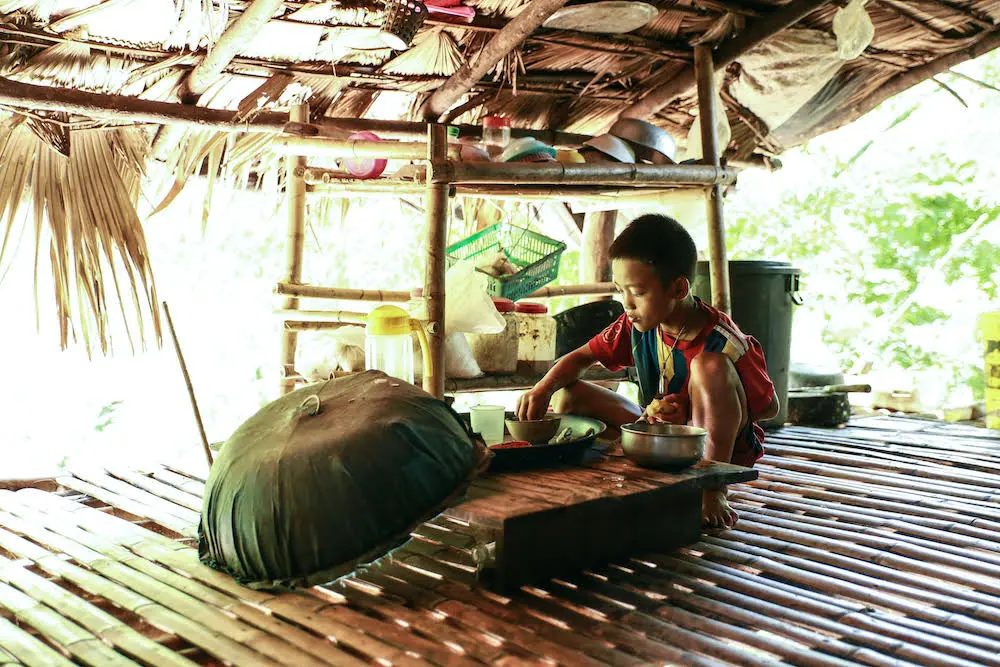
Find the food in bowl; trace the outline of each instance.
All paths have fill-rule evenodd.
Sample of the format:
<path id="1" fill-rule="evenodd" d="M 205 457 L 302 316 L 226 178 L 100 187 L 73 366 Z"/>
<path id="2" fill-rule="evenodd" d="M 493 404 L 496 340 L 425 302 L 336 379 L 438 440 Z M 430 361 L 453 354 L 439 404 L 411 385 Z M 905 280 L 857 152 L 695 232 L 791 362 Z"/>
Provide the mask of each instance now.
<path id="1" fill-rule="evenodd" d="M 510 419 L 506 420 L 507 429 L 516 440 L 523 440 L 535 444 L 547 443 L 558 431 L 561 421 L 561 417 L 550 415 L 538 420 L 522 420 Z"/>

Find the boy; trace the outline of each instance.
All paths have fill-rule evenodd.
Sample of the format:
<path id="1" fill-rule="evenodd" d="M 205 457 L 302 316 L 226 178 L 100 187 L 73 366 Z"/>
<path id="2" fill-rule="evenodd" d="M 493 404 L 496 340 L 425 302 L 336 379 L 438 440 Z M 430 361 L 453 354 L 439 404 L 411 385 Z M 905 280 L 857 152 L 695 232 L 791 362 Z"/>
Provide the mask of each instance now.
<path id="1" fill-rule="evenodd" d="M 763 454 L 763 432 L 756 422 L 774 417 L 779 407 L 758 340 L 742 333 L 729 317 L 700 301 L 689 292 L 697 260 L 697 250 L 691 237 L 677 221 L 663 215 L 644 215 L 634 220 L 610 246 L 613 279 L 622 296 L 625 313 L 590 342 L 560 359 L 541 381 L 519 399 L 517 410 L 519 419 L 539 419 L 552 403 L 556 412 L 591 416 L 615 427 L 644 418 L 648 421 L 695 425 L 707 429 L 706 459 L 750 466 Z M 615 392 L 578 379 L 583 372 L 597 361 L 612 371 L 634 365 L 638 373 L 641 408 Z M 704 490 L 703 519 L 706 526 L 731 528 L 739 518 L 727 502 L 725 488 Z"/>

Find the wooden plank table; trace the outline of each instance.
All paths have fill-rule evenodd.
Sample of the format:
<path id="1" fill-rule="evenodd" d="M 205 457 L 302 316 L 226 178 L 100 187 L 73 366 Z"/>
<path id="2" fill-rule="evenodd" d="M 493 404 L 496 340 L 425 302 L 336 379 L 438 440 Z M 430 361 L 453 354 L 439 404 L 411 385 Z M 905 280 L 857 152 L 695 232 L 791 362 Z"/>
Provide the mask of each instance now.
<path id="1" fill-rule="evenodd" d="M 480 579 L 501 590 L 541 581 L 551 576 L 650 551 L 663 553 L 698 541 L 701 530 L 701 491 L 705 488 L 757 479 L 756 471 L 738 466 L 704 461 L 694 467 L 674 473 L 642 468 L 619 455 L 596 456 L 584 464 L 526 471 L 487 474 L 472 482 L 465 501 L 445 511 L 445 516 L 468 524 L 478 540 Z"/>

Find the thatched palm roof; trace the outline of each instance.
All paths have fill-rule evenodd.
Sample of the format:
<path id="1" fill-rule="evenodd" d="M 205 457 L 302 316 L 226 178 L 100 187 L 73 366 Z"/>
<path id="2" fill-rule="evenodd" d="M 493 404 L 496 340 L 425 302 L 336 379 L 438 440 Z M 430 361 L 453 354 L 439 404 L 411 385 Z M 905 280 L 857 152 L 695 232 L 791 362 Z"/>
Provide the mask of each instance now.
<path id="1" fill-rule="evenodd" d="M 63 114 L 33 103 L 30 95 L 6 94 L 7 81 L 231 111 L 243 119 L 261 111 L 286 111 L 291 102 L 308 96 L 314 118 L 399 114 L 420 121 L 481 57 L 485 46 L 529 17 L 529 0 L 465 0 L 478 13 L 472 23 L 431 15 L 407 52 L 378 48 L 377 32 L 386 14 L 383 2 L 372 0 L 254 0 L 0 0 L 0 117 L 0 241 L 7 239 L 25 211 L 32 210 L 40 242 L 49 244 L 65 341 L 72 323 L 104 340 L 102 325 L 108 315 L 101 266 L 124 267 L 142 299 L 155 311 L 155 296 L 135 206 L 147 152 L 165 163 L 169 181 L 151 199 L 165 207 L 190 175 L 206 168 L 243 182 L 277 163 L 267 148 L 270 136 L 107 120 L 109 115 Z M 505 113 L 516 127 L 555 129 L 588 134 L 603 132 L 620 114 L 644 117 L 670 130 L 682 143 L 697 111 L 691 74 L 694 44 L 715 45 L 724 105 L 733 134 L 726 154 L 731 160 L 760 160 L 853 120 L 893 94 L 1000 45 L 1000 0 L 870 0 L 866 7 L 875 30 L 871 44 L 856 59 L 839 60 L 832 26 L 843 0 L 648 0 L 658 11 L 650 23 L 628 35 L 598 35 L 566 30 L 536 28 L 475 80 L 466 80 L 446 106 L 461 112 L 456 120 L 473 123 L 486 113 Z M 533 0 L 556 8 L 560 0 Z M 382 102 L 397 96 L 388 114 Z M 107 178 L 99 186 L 92 180 L 98 173 Z"/>

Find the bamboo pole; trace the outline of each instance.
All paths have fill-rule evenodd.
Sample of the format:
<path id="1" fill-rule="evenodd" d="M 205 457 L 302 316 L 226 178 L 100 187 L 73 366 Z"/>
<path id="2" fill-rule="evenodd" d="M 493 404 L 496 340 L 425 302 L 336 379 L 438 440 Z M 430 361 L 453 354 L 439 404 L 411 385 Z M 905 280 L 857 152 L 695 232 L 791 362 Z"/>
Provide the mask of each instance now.
<path id="1" fill-rule="evenodd" d="M 436 121 L 447 111 L 500 61 L 537 29 L 557 10 L 566 4 L 567 0 L 533 0 L 513 19 L 491 38 L 490 42 L 477 54 L 468 60 L 442 85 L 434 92 L 425 104 L 422 114 L 426 121 Z"/>
<path id="2" fill-rule="evenodd" d="M 427 302 L 428 322 L 427 330 L 432 369 L 424 368 L 423 389 L 437 398 L 444 398 L 445 370 L 444 364 L 445 322 L 445 287 L 449 184 L 428 179 L 426 190 L 426 215 L 428 228 L 425 250 L 426 263 L 423 295 Z M 427 138 L 428 151 L 426 157 L 431 162 L 445 160 L 447 153 L 447 141 L 446 128 L 442 125 L 428 125 Z"/>
<path id="3" fill-rule="evenodd" d="M 302 177 L 306 164 L 304 157 L 289 155 L 286 159 L 286 193 L 288 213 L 288 229 L 286 243 L 286 273 L 283 283 L 297 284 L 301 282 L 306 200 L 306 185 Z M 281 335 L 281 378 L 279 391 L 282 395 L 288 393 L 294 389 L 295 382 L 292 376 L 296 375 L 294 368 L 297 339 L 297 331 L 285 329 Z M 309 117 L 309 108 L 307 103 L 297 105 L 292 109 L 289 117 L 292 122 L 306 122 Z M 282 308 L 286 311 L 295 311 L 298 307 L 298 298 L 288 296 L 283 302 Z"/>
<path id="4" fill-rule="evenodd" d="M 551 287 L 543 287 L 530 294 L 526 298 L 536 299 L 543 298 L 549 298 L 565 296 L 592 295 L 611 295 L 616 293 L 617 289 L 613 283 L 607 282 L 599 283 Z"/>
<path id="5" fill-rule="evenodd" d="M 722 187 L 717 184 L 706 191 L 707 199 L 709 262 L 713 307 L 727 314 L 731 314 L 730 286 L 722 202 Z M 717 168 L 720 164 L 720 154 L 715 126 L 715 121 L 717 113 L 714 83 L 714 70 L 711 48 L 704 45 L 696 45 L 695 50 L 695 63 L 701 131 L 703 161 Z"/>
<path id="6" fill-rule="evenodd" d="M 240 50 L 254 37 L 282 6 L 284 0 L 253 0 L 233 23 L 229 25 L 201 62 L 193 69 L 184 81 L 187 96 L 197 97 L 206 91 L 210 85 L 216 81 Z"/>
<path id="7" fill-rule="evenodd" d="M 278 137 L 274 142 L 274 150 L 279 153 L 290 155 L 366 158 L 370 157 L 391 159 L 420 160 L 426 159 L 428 152 L 426 142 L 404 142 L 353 140 L 345 140 L 322 137 L 283 136 Z M 449 156 L 457 158 L 460 152 L 460 146 L 456 144 L 448 147 Z"/>
<path id="8" fill-rule="evenodd" d="M 166 301 L 162 302 L 163 309 L 174 345 L 176 354 L 179 362 L 198 429 L 209 469 L 211 469 L 213 462 L 213 458 L 193 388 L 186 365 Z"/>
<path id="9" fill-rule="evenodd" d="M 325 118 L 315 123 L 284 123 L 281 129 L 286 135 L 301 136 L 319 136 L 343 139 L 354 133 L 367 130 L 378 133 L 381 138 L 417 139 L 426 140 L 427 122 L 413 121 L 338 118 Z M 540 130 L 524 128 L 511 128 L 511 138 L 533 137 L 549 145 L 564 147 L 579 147 L 592 136 L 555 130 Z M 459 138 L 479 138 L 482 134 L 482 126 L 465 124 L 449 124 L 459 129 Z"/>
<path id="10" fill-rule="evenodd" d="M 549 202 L 557 200 L 599 204 L 619 208 L 626 205 L 657 204 L 663 196 L 675 191 L 671 188 L 642 188 L 583 186 L 529 186 L 525 187 L 514 185 L 451 185 L 450 190 L 455 196 L 502 201 L 530 201 Z M 387 179 L 368 181 L 357 180 L 340 181 L 332 180 L 311 186 L 311 191 L 333 197 L 347 197 L 358 196 L 375 197 L 424 196 L 428 190 L 421 182 L 403 181 Z"/>
<path id="11" fill-rule="evenodd" d="M 305 298 L 333 299 L 359 301 L 392 302 L 406 302 L 410 300 L 410 293 L 405 291 L 351 289 L 304 285 L 296 285 L 283 282 L 279 282 L 276 286 L 274 292 L 275 294 Z"/>
<path id="12" fill-rule="evenodd" d="M 338 322 L 308 321 L 304 321 L 286 320 L 283 325 L 284 329 L 298 332 L 303 331 L 318 331 L 335 330 L 349 325 L 348 323 Z"/>
<path id="13" fill-rule="evenodd" d="M 756 19 L 743 31 L 731 39 L 721 43 L 717 50 L 714 67 L 720 69 L 726 67 L 755 46 L 794 24 L 822 5 L 827 4 L 828 0 L 794 0 L 788 4 L 764 17 Z M 621 116 L 642 119 L 648 118 L 665 107 L 696 85 L 696 75 L 694 70 L 686 69 L 677 76 L 663 85 L 649 91 L 640 99 L 622 112 Z"/>
<path id="14" fill-rule="evenodd" d="M 584 251 L 581 259 L 579 279 L 583 284 L 596 283 L 608 283 L 612 280 L 609 252 L 610 246 L 613 240 L 618 214 L 616 210 L 588 213 L 584 219 L 583 238 L 583 247 Z M 606 295 L 586 300 L 593 301 L 609 298 Z"/>
<path id="15" fill-rule="evenodd" d="M 730 185 L 736 182 L 736 171 L 721 167 L 716 159 L 716 164 L 700 165 L 661 165 L 602 163 L 586 164 L 538 163 L 462 163 L 437 161 L 428 168 L 428 181 L 470 184 L 564 185 L 643 186 L 684 185 Z"/>
<path id="16" fill-rule="evenodd" d="M 284 321 L 310 322 L 315 323 L 320 322 L 364 325 L 367 321 L 367 314 L 365 313 L 337 310 L 339 311 L 306 310 L 295 310 L 279 309 L 274 312 Z"/>

